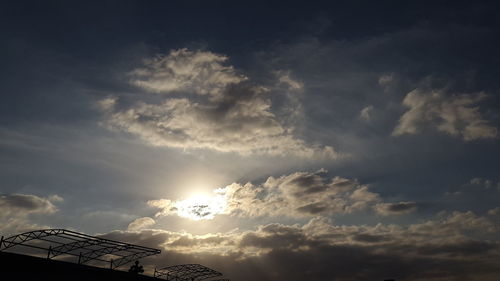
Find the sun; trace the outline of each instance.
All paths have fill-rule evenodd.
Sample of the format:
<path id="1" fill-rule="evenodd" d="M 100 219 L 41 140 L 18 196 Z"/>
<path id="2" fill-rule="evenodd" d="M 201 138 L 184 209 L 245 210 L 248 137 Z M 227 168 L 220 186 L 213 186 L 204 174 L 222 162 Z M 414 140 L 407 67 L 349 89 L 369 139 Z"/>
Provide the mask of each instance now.
<path id="1" fill-rule="evenodd" d="M 197 221 L 202 220 L 210 220 L 214 218 L 217 214 L 221 214 L 225 212 L 227 205 L 225 197 L 219 194 L 214 195 L 200 194 L 196 194 L 191 197 L 181 201 L 176 202 L 175 206 L 177 209 L 177 214 L 182 217 Z"/>

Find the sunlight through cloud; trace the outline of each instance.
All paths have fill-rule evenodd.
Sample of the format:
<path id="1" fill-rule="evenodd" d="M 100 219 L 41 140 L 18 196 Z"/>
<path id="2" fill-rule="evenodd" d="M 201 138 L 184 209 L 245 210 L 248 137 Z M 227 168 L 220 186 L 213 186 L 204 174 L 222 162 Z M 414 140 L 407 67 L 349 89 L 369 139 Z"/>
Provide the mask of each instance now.
<path id="1" fill-rule="evenodd" d="M 181 217 L 197 221 L 200 220 L 209 220 L 214 219 L 216 215 L 225 213 L 227 208 L 227 203 L 225 195 L 215 191 L 213 195 L 201 194 L 196 194 L 186 199 L 177 201 L 172 201 L 165 199 L 147 201 L 150 206 L 161 208 L 164 209 L 159 213 L 155 216 L 159 216 L 176 214 Z"/>

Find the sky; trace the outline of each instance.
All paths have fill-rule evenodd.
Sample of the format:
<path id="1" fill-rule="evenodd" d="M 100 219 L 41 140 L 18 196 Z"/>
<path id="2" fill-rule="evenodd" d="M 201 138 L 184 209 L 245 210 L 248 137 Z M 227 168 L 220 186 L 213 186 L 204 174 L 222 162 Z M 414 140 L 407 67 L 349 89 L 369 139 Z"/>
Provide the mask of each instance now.
<path id="1" fill-rule="evenodd" d="M 184 263 L 199 263 L 220 271 L 231 280 L 453 280 L 500 280 L 500 154 L 499 5 L 493 1 L 127 1 L 5 1 L 0 4 L 0 96 L 0 234 L 6 236 L 35 229 L 61 228 L 161 249 L 163 254 L 143 260 L 146 269 Z"/>

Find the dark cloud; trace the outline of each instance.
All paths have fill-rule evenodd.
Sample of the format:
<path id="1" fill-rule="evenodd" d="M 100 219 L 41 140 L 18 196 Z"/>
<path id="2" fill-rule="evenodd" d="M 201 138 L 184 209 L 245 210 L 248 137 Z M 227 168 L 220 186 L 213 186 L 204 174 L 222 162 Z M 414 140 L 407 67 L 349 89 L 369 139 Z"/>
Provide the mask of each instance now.
<path id="1" fill-rule="evenodd" d="M 253 247 L 261 249 L 270 249 L 274 250 L 283 249 L 297 249 L 310 243 L 311 243 L 303 232 L 299 228 L 287 226 L 279 224 L 270 224 L 260 228 L 257 232 L 252 232 L 244 234 L 239 242 L 238 246 L 243 248 L 248 247 Z"/>
<path id="2" fill-rule="evenodd" d="M 367 234 L 357 234 L 353 236 L 353 239 L 356 241 L 362 242 L 373 243 L 384 241 L 386 238 L 382 236 Z"/>
<path id="3" fill-rule="evenodd" d="M 40 228 L 41 226 L 37 225 L 36 222 L 31 221 L 28 216 L 37 214 L 44 215 L 52 214 L 58 211 L 58 209 L 53 203 L 62 201 L 63 199 L 56 195 L 45 198 L 29 194 L 8 194 L 6 195 L 0 195 L 0 229 L 3 234 L 12 234 L 18 232 L 23 232 L 32 229 Z"/>
<path id="4" fill-rule="evenodd" d="M 241 280 L 253 280 L 257 278 L 264 280 L 276 278 L 283 280 L 303 280 L 307 278 L 321 280 L 382 280 L 390 278 L 409 280 L 444 280 L 458 280 L 463 277 L 469 280 L 495 280 L 494 276 L 498 273 L 498 259 L 500 252 L 498 241 L 494 241 L 471 237 L 471 230 L 477 229 L 477 223 L 493 226 L 495 221 L 468 213 L 456 213 L 448 216 L 404 227 L 391 225 L 363 226 L 334 225 L 322 220 L 314 219 L 304 226 L 280 224 L 276 223 L 259 226 L 255 231 L 241 231 L 203 235 L 194 235 L 156 230 L 150 230 L 132 233 L 126 232 L 114 232 L 104 236 L 136 243 L 154 240 L 146 245 L 159 247 L 164 250 L 162 255 L 148 260 L 147 266 L 152 269 L 153 265 L 159 266 L 180 263 L 201 263 L 221 271 L 229 278 Z M 446 234 L 448 230 L 453 230 L 453 235 Z"/>
<path id="5" fill-rule="evenodd" d="M 218 245 L 223 244 L 227 244 L 229 241 L 225 237 L 221 236 L 212 236 L 204 238 L 194 238 L 187 235 L 185 235 L 167 244 L 169 248 L 170 247 L 174 248 L 183 247 L 195 247 L 195 248 L 204 246 L 205 247 L 215 246 Z"/>
<path id="6" fill-rule="evenodd" d="M 498 242 L 482 241 L 472 240 L 466 239 L 463 241 L 453 242 L 449 243 L 445 243 L 441 245 L 432 245 L 426 246 L 424 245 L 418 249 L 418 252 L 423 255 L 443 255 L 451 257 L 463 256 L 464 257 L 470 258 L 474 256 L 479 256 L 485 255 L 491 252 L 497 251 L 498 253 L 499 246 Z"/>
<path id="7" fill-rule="evenodd" d="M 304 213 L 312 215 L 324 213 L 326 211 L 328 207 L 328 203 L 326 202 L 315 202 L 317 203 L 313 203 L 303 206 L 297 208 L 297 211 L 301 213 Z"/>
<path id="8" fill-rule="evenodd" d="M 413 212 L 417 209 L 417 204 L 414 202 L 399 202 L 397 203 L 382 203 L 378 204 L 375 206 L 375 210 L 379 213 L 383 215 L 400 214 L 405 214 Z"/>
<path id="9" fill-rule="evenodd" d="M 57 209 L 52 203 L 51 201 L 57 201 L 61 198 L 56 196 L 48 199 L 39 197 L 34 195 L 18 194 L 12 194 L 10 195 L 4 195 L 0 196 L 0 208 L 2 208 L 3 214 L 11 214 L 20 212 L 23 213 L 51 213 L 56 211 Z"/>
<path id="10" fill-rule="evenodd" d="M 115 231 L 104 234 L 98 235 L 99 237 L 108 239 L 115 240 L 132 243 L 135 243 L 149 247 L 158 248 L 169 239 L 173 235 L 170 233 L 165 231 L 143 230 L 139 232 L 133 232 Z"/>

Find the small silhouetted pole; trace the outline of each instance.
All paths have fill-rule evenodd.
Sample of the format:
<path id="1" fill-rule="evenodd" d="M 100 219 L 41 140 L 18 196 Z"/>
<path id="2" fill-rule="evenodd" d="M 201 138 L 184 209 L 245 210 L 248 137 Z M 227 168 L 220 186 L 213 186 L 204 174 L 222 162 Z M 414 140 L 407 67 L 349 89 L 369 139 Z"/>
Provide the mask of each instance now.
<path id="1" fill-rule="evenodd" d="M 47 255 L 47 259 L 50 259 L 50 255 L 52 250 L 52 248 L 50 245 L 48 251 Z"/>
<path id="2" fill-rule="evenodd" d="M 0 243 L 0 251 L 1 249 L 3 244 L 4 236 L 1 236 Z"/>
<path id="3" fill-rule="evenodd" d="M 111 259 L 110 262 L 110 269 L 112 269 L 113 263 L 113 259 Z"/>
<path id="4" fill-rule="evenodd" d="M 79 253 L 78 264 L 81 264 L 82 252 Z"/>

